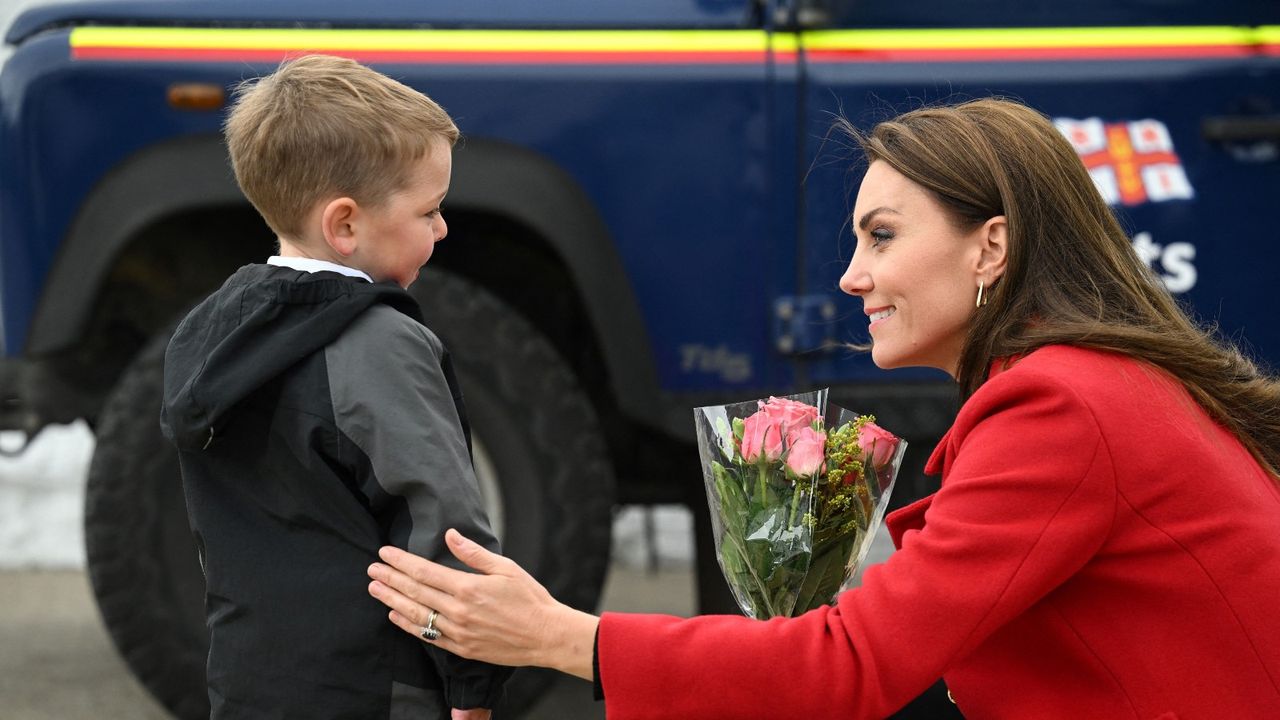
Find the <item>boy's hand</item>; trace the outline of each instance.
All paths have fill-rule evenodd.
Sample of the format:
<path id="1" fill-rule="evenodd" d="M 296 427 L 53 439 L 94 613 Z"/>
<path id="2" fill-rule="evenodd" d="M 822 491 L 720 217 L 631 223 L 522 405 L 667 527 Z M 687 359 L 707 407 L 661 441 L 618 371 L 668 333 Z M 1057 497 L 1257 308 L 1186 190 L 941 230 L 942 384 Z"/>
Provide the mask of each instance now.
<path id="1" fill-rule="evenodd" d="M 490 720 L 492 710 L 488 709 L 470 709 L 466 710 L 456 709 L 451 709 L 451 720 Z"/>

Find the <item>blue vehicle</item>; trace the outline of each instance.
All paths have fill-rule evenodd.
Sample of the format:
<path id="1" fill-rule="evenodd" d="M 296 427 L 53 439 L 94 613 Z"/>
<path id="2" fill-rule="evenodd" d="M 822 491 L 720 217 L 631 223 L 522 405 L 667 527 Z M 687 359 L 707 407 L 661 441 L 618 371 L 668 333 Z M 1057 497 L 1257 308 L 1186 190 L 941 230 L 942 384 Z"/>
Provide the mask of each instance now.
<path id="1" fill-rule="evenodd" d="M 412 291 L 456 358 L 475 428 L 477 469 L 507 551 L 571 605 L 594 609 L 607 565 L 611 508 L 617 503 L 688 502 L 708 538 L 690 408 L 830 385 L 834 402 L 871 413 L 913 442 L 898 503 L 931 490 L 918 468 L 955 413 L 955 388 L 936 372 L 881 372 L 845 345 L 867 337 L 860 305 L 835 285 L 852 249 L 848 218 L 860 173 L 847 146 L 829 128 L 840 113 L 862 127 L 921 104 L 997 94 L 1022 100 L 1054 117 L 1133 236 L 1134 248 L 1178 296 L 1265 362 L 1280 367 L 1280 327 L 1271 298 L 1280 241 L 1280 4 L 1267 0 L 978 0 L 654 0 L 271 2 L 236 0 L 98 0 L 31 9 L 5 35 L 13 52 L 0 78 L 0 428 L 36 433 L 50 423 L 90 418 L 99 439 L 87 490 L 86 536 L 92 584 L 113 639 L 144 684 L 180 718 L 204 714 L 202 582 L 187 528 L 176 461 L 157 430 L 161 360 L 173 322 L 235 269 L 272 253 L 273 237 L 235 187 L 218 130 L 234 87 L 295 53 L 322 52 L 357 58 L 428 93 L 454 115 L 465 135 L 445 211 L 451 232 Z M 699 552 L 703 608 L 730 608 L 713 558 Z M 526 705 L 539 686 L 536 676 L 513 691 L 513 707 Z"/>

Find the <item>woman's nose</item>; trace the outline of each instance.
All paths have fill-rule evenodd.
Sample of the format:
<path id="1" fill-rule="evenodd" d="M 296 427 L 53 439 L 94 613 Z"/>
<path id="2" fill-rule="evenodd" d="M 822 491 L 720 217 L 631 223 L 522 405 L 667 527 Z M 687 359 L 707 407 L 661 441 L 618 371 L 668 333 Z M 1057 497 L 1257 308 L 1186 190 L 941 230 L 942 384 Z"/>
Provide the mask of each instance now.
<path id="1" fill-rule="evenodd" d="M 848 267 L 840 279 L 839 284 L 841 290 L 848 294 L 855 296 L 863 295 L 870 290 L 872 285 L 870 275 L 860 265 L 858 257 L 856 253 Z"/>

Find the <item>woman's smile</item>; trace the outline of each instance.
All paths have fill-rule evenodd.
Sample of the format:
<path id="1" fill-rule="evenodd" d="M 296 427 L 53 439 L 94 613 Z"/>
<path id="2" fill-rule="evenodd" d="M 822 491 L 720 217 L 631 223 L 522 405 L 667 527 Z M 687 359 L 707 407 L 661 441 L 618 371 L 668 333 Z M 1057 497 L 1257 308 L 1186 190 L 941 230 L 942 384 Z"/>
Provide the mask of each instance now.
<path id="1" fill-rule="evenodd" d="M 869 332 L 882 325 L 884 321 L 896 313 L 896 307 L 892 306 L 885 307 L 866 310 L 869 321 Z"/>

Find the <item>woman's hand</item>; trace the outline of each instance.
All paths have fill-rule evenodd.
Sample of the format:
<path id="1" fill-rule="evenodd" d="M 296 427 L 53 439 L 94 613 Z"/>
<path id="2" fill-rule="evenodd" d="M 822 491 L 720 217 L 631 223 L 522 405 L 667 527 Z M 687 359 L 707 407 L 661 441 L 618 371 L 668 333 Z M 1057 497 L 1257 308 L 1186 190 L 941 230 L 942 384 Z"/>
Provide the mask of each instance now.
<path id="1" fill-rule="evenodd" d="M 454 570 L 393 547 L 382 547 L 378 555 L 387 564 L 375 563 L 369 567 L 369 593 L 391 608 L 390 621 L 418 638 L 435 610 L 437 614 L 433 626 L 441 635 L 432 643 L 459 656 L 503 665 L 548 667 L 592 681 L 593 649 L 598 618 L 558 603 L 537 581 L 510 559 L 490 552 L 450 528 L 445 539 L 453 555 L 480 574 Z"/>
<path id="2" fill-rule="evenodd" d="M 451 720 L 490 720 L 492 711 L 489 709 L 474 709 L 462 710 L 457 708 L 451 710 Z"/>

